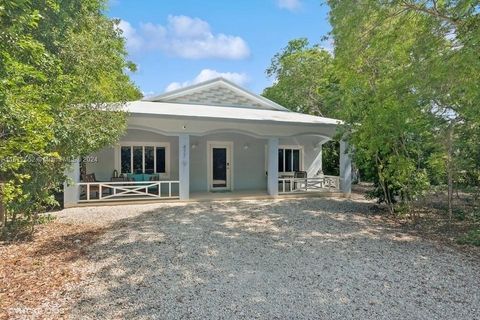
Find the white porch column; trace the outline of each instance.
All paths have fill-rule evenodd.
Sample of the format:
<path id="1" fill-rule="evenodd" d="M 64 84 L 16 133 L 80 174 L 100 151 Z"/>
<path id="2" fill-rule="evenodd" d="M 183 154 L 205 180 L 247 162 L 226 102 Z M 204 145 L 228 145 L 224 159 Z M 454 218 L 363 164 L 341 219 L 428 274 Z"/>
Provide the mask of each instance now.
<path id="1" fill-rule="evenodd" d="M 79 189 L 78 182 L 80 182 L 80 164 L 79 159 L 72 162 L 70 168 L 67 169 L 65 173 L 68 181 L 64 182 L 64 207 L 66 208 L 74 206 L 78 203 L 79 199 Z"/>
<path id="2" fill-rule="evenodd" d="M 267 169 L 268 175 L 267 186 L 268 194 L 274 196 L 278 196 L 278 152 L 279 138 L 270 138 L 268 141 L 268 164 Z"/>
<path id="3" fill-rule="evenodd" d="M 347 151 L 348 149 L 348 143 L 342 139 L 340 142 L 340 188 L 343 193 L 350 194 L 351 192 L 352 177 L 351 156 Z"/>
<path id="4" fill-rule="evenodd" d="M 179 137 L 179 198 L 182 200 L 189 200 L 189 185 L 190 187 L 189 176 L 190 158 L 189 154 L 190 148 L 189 149 L 190 143 L 190 138 L 188 134 L 180 134 Z"/>
<path id="5" fill-rule="evenodd" d="M 323 153 L 322 148 L 324 143 L 328 141 L 328 139 L 321 139 L 315 146 L 313 150 L 314 154 L 316 151 L 316 156 L 315 158 L 307 169 L 306 168 L 307 173 L 307 177 L 313 177 L 317 176 L 320 172 L 323 172 L 323 166 L 322 161 Z"/>

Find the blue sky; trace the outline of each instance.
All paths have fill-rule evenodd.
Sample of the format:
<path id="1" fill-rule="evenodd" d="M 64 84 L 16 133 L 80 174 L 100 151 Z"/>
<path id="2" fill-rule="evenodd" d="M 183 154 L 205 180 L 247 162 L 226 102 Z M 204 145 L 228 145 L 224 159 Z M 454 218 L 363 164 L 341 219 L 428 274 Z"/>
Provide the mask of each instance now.
<path id="1" fill-rule="evenodd" d="M 328 6 L 321 0 L 196 0 L 111 0 L 107 15 L 122 20 L 120 26 L 127 40 L 129 59 L 135 62 L 140 69 L 131 76 L 145 95 L 157 94 L 221 75 L 256 93 L 260 93 L 273 82 L 265 76 L 265 69 L 269 66 L 271 58 L 292 39 L 305 36 L 312 43 L 319 43 L 322 37 L 329 32 L 330 26 L 327 20 Z M 326 48 L 330 47 L 330 43 L 322 43 Z"/>

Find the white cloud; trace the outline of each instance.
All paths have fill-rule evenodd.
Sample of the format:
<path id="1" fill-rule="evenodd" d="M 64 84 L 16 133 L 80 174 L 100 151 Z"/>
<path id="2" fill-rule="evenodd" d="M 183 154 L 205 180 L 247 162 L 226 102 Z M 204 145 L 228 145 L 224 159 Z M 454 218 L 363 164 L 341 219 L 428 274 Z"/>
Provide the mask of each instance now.
<path id="1" fill-rule="evenodd" d="M 222 33 L 214 34 L 211 30 L 210 25 L 205 21 L 198 18 L 193 18 L 186 16 L 169 16 L 166 26 L 150 23 L 142 23 L 137 31 L 128 21 L 121 20 L 119 27 L 122 29 L 127 40 L 127 49 L 131 52 L 138 52 L 144 50 L 159 50 L 170 55 L 190 59 L 214 58 L 233 59 L 242 59 L 250 56 L 250 51 L 246 42 L 240 36 L 227 35 Z"/>
<path id="2" fill-rule="evenodd" d="M 179 89 L 187 86 L 192 85 L 212 79 L 222 77 L 235 83 L 241 86 L 245 85 L 249 81 L 248 77 L 245 73 L 227 72 L 219 72 L 215 70 L 209 69 L 203 69 L 193 80 L 181 82 L 172 82 L 166 87 L 165 92 Z"/>
<path id="3" fill-rule="evenodd" d="M 121 29 L 126 40 L 126 44 L 127 50 L 132 51 L 138 50 L 142 47 L 143 43 L 143 40 L 133 27 L 131 25 L 128 21 L 122 20 L 120 20 L 118 27 Z"/>
<path id="4" fill-rule="evenodd" d="M 301 1 L 299 0 L 277 0 L 277 3 L 280 8 L 285 9 L 292 11 L 294 11 L 300 9 L 301 5 Z"/>
<path id="5" fill-rule="evenodd" d="M 153 91 L 144 91 L 142 90 L 141 92 L 143 96 L 143 99 L 146 99 L 154 96 L 157 94 Z"/>

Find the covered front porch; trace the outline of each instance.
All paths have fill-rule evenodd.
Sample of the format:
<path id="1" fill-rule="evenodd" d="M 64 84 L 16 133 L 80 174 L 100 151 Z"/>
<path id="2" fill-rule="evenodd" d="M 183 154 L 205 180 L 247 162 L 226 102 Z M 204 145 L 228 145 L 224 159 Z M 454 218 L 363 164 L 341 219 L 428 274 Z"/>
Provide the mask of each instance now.
<path id="1" fill-rule="evenodd" d="M 340 142 L 339 176 L 325 175 L 322 169 L 322 146 L 335 135 L 336 123 L 332 121 L 321 123 L 304 123 L 264 120 L 230 120 L 200 119 L 192 117 L 162 117 L 138 113 L 130 115 L 127 131 L 117 144 L 99 151 L 73 166 L 68 175 L 71 181 L 64 187 L 64 205 L 68 207 L 84 204 L 94 204 L 131 201 L 187 200 L 243 198 L 280 197 L 297 194 L 312 195 L 350 193 L 351 177 L 351 162 L 345 141 Z M 288 116 L 288 112 L 277 112 Z"/>
<path id="2" fill-rule="evenodd" d="M 342 189 L 342 176 L 323 175 L 321 166 L 322 146 L 328 139 L 313 135 L 300 136 L 292 138 L 280 138 L 261 139 L 238 133 L 218 133 L 201 136 L 186 136 L 171 137 L 141 130 L 128 130 L 126 135 L 117 145 L 94 154 L 73 166 L 70 176 L 78 180 L 65 188 L 66 201 L 66 207 L 82 204 L 93 204 L 136 201 L 194 200 L 251 199 L 279 197 L 285 197 L 293 195 L 315 195 L 348 193 L 349 189 Z M 125 154 L 130 148 L 130 156 L 137 150 L 139 155 L 140 146 L 142 150 L 141 169 L 135 170 L 134 158 Z M 155 152 L 152 171 L 148 169 L 148 153 L 161 145 L 162 152 Z M 129 140 L 139 140 L 143 142 L 130 143 Z M 346 163 L 345 155 L 341 156 L 342 161 Z M 130 161 L 130 165 L 125 164 L 126 159 Z M 218 141 L 222 138 L 227 141 Z M 345 174 L 344 168 L 341 173 Z"/>

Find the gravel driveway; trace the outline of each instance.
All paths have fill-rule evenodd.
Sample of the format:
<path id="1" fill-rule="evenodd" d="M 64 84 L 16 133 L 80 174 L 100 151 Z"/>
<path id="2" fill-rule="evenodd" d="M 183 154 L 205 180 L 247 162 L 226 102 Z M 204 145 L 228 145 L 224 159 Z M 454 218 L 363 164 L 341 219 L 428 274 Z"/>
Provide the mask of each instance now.
<path id="1" fill-rule="evenodd" d="M 157 204 L 68 209 L 60 213 L 61 221 L 91 222 L 112 226 L 102 239 L 89 249 L 92 261 L 87 270 L 89 277 L 75 289 L 72 314 L 75 319 L 340 319 L 480 319 L 480 270 L 478 262 L 456 251 L 404 233 L 366 215 L 370 202 L 310 198 L 278 201 L 249 201 Z"/>

